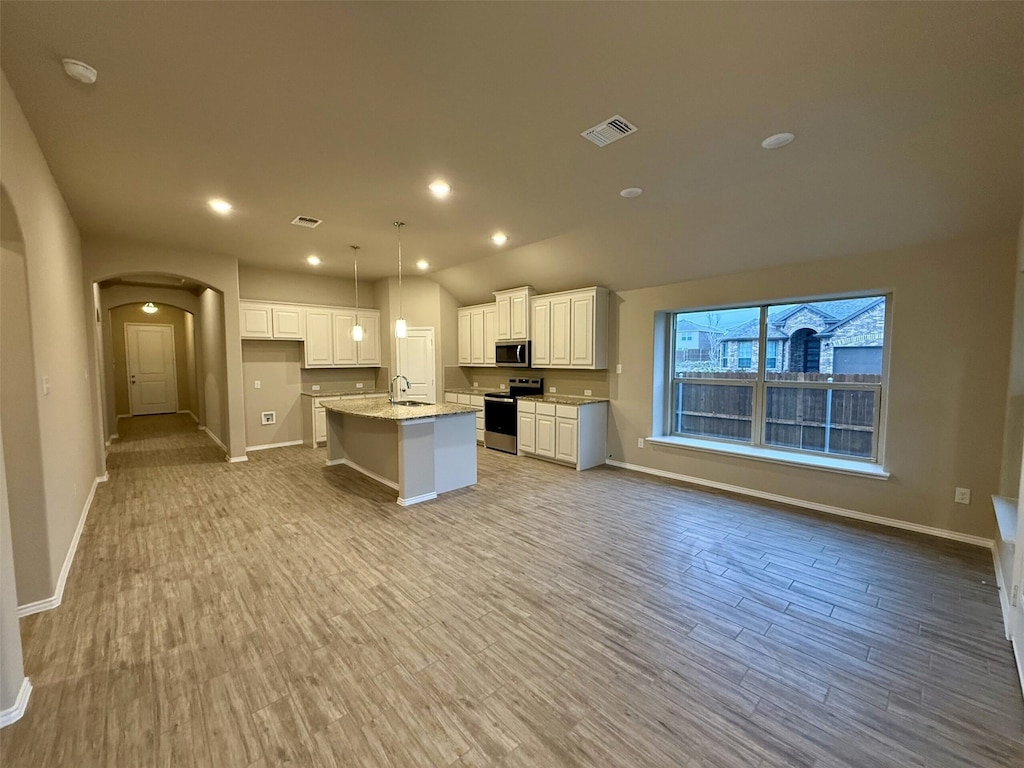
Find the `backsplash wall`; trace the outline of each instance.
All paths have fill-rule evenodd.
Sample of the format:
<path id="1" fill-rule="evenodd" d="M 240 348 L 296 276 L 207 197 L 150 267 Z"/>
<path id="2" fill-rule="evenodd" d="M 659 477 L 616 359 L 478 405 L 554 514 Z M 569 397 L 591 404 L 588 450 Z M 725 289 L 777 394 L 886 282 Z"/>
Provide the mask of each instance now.
<path id="1" fill-rule="evenodd" d="M 518 368 L 466 368 L 448 365 L 445 369 L 445 378 L 444 385 L 446 389 L 477 386 L 498 390 L 513 377 L 543 378 L 545 393 L 549 392 L 553 386 L 559 394 L 584 396 L 584 390 L 591 390 L 591 396 L 606 398 L 610 396 L 608 370 L 574 370 Z"/>

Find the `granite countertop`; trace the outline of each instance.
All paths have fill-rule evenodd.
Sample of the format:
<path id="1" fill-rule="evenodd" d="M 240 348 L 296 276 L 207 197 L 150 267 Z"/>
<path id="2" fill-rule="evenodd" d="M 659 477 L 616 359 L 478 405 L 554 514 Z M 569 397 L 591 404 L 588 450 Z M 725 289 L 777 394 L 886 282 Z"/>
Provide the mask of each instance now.
<path id="1" fill-rule="evenodd" d="M 445 388 L 444 392 L 448 393 L 472 395 L 483 395 L 495 391 L 495 387 L 463 387 L 459 388 Z"/>
<path id="2" fill-rule="evenodd" d="M 301 392 L 302 396 L 315 397 L 341 397 L 371 395 L 387 395 L 389 391 L 381 389 L 344 389 L 333 387 L 323 387 L 318 391 L 312 391 L 308 387 L 304 387 Z"/>
<path id="3" fill-rule="evenodd" d="M 519 398 L 520 400 L 567 405 L 584 405 L 605 402 L 609 402 L 609 398 L 604 398 L 585 396 L 579 396 L 552 394 L 546 394 L 542 395 L 533 395 L 523 396 Z"/>
<path id="4" fill-rule="evenodd" d="M 419 405 L 414 406 L 392 405 L 386 400 L 376 398 L 370 399 L 335 400 L 324 403 L 324 407 L 329 411 L 371 418 L 394 421 L 405 421 L 480 412 L 480 408 L 469 406 L 446 403 Z"/>

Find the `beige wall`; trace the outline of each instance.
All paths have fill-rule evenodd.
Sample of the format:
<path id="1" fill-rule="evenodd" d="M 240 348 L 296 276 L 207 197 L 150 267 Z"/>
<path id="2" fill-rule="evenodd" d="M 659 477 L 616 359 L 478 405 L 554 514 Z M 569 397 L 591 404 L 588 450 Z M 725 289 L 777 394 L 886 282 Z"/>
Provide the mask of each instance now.
<path id="1" fill-rule="evenodd" d="M 90 238 L 84 243 L 83 260 L 86 281 L 97 282 L 120 276 L 143 274 L 160 274 L 187 278 L 215 289 L 219 309 L 213 313 L 219 335 L 214 349 L 208 349 L 205 341 L 212 341 L 210 328 L 204 326 L 203 317 L 198 317 L 200 344 L 197 363 L 204 369 L 196 373 L 205 383 L 199 387 L 201 409 L 217 412 L 219 436 L 221 432 L 230 457 L 244 458 L 245 433 L 239 321 L 237 259 L 227 256 L 103 238 Z M 224 399 L 222 403 L 211 403 L 206 399 L 210 393 Z M 207 297 L 208 308 L 213 309 L 213 297 Z M 219 380 L 211 382 L 211 376 L 221 376 Z M 217 364 L 206 367 L 206 360 Z M 215 361 L 212 356 L 222 356 Z"/>
<path id="2" fill-rule="evenodd" d="M 11 531 L 17 543 L 14 553 L 14 568 L 17 578 L 17 597 L 22 605 L 47 598 L 53 594 L 53 586 L 47 525 L 37 397 L 33 371 L 33 339 L 29 316 L 28 291 L 25 258 L 20 254 L 4 248 L 0 250 L 0 307 L 3 313 L 0 325 L 0 419 L 3 423 L 3 452 L 5 459 L 7 486 L 5 497 L 10 497 Z"/>
<path id="3" fill-rule="evenodd" d="M 300 390 L 302 386 L 300 367 L 303 351 L 301 342 L 284 341 L 243 340 L 242 347 L 246 413 L 246 446 L 256 446 L 303 440 Z M 262 411 L 275 411 L 276 423 L 272 425 L 263 425 L 260 420 Z M 260 389 L 255 388 L 256 380 L 260 381 Z"/>
<path id="4" fill-rule="evenodd" d="M 239 294 L 243 299 L 355 307 L 355 285 L 353 280 L 324 275 L 310 267 L 310 273 L 303 273 L 254 268 L 240 265 L 238 270 Z M 361 308 L 375 308 L 372 285 L 361 280 L 360 285 L 359 303 Z M 349 252 L 344 263 L 351 268 L 351 256 Z"/>
<path id="5" fill-rule="evenodd" d="M 227 361 L 225 346 L 225 304 L 223 296 L 218 291 L 207 288 L 199 297 L 199 311 L 198 315 L 201 340 L 201 356 L 204 375 L 200 388 L 205 406 L 205 426 L 208 432 L 226 446 L 229 446 L 229 405 Z M 229 450 L 230 455 L 236 455 Z"/>
<path id="6" fill-rule="evenodd" d="M 609 398 L 609 378 L 607 370 L 575 370 L 508 368 L 457 368 L 447 367 L 446 372 L 446 388 L 479 386 L 497 390 L 512 377 L 543 378 L 545 392 L 551 392 L 551 387 L 555 388 L 557 394 L 583 396 L 586 390 L 590 390 L 590 396 Z"/>
<path id="7" fill-rule="evenodd" d="M 1024 451 L 1024 217 L 1022 217 L 1017 244 L 1017 256 L 1015 282 L 1015 291 L 1009 376 L 1005 415 L 1005 421 L 999 494 L 1011 498 L 1018 497 L 1021 475 L 1022 455 Z"/>
<path id="8" fill-rule="evenodd" d="M 3 454 L 0 454 L 0 710 L 6 710 L 14 705 L 24 678 L 24 672 L 19 623 L 17 615 L 18 598 L 16 592 L 16 580 L 9 511 L 7 482 Z"/>
<path id="9" fill-rule="evenodd" d="M 115 408 L 117 415 L 130 414 L 129 387 L 127 377 L 127 357 L 125 331 L 125 323 L 171 325 L 173 329 L 177 399 L 177 410 L 195 413 L 197 408 L 191 397 L 196 385 L 189 377 L 190 368 L 194 372 L 194 361 L 189 360 L 189 348 L 195 346 L 188 341 L 190 323 L 186 318 L 190 316 L 181 309 L 161 303 L 156 314 L 148 314 L 142 311 L 142 304 L 131 304 L 113 307 L 110 312 L 111 345 Z"/>
<path id="10" fill-rule="evenodd" d="M 89 369 L 93 349 L 90 319 L 92 308 L 83 274 L 79 234 L 6 76 L 0 78 L 0 153 L 3 159 L 0 180 L 15 208 L 24 240 L 33 346 L 32 375 L 38 392 L 44 376 L 49 380 L 50 394 L 38 397 L 38 429 L 42 464 L 51 595 L 54 591 L 92 485 L 103 466 L 102 438 L 95 419 L 95 405 L 98 399 L 98 381 Z M 11 498 L 12 512 L 18 500 Z"/>
<path id="11" fill-rule="evenodd" d="M 993 536 L 994 523 L 988 496 L 998 489 L 1014 283 L 1015 240 L 1005 238 L 945 244 L 806 264 L 619 293 L 617 343 L 609 364 L 622 363 L 623 374 L 611 376 L 612 403 L 608 446 L 614 460 L 888 518 L 985 537 Z M 892 292 L 891 358 L 885 464 L 892 477 L 885 481 L 653 445 L 637 449 L 637 438 L 652 434 L 654 326 L 657 311 L 827 295 L 855 291 Z M 973 489 L 972 503 L 966 506 L 953 503 L 955 485 Z"/>

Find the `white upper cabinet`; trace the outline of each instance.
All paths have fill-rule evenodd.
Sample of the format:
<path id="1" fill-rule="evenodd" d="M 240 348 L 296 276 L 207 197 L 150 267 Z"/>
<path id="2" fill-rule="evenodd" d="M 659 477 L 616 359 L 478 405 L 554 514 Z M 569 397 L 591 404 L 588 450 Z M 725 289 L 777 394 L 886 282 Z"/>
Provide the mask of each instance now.
<path id="1" fill-rule="evenodd" d="M 305 362 L 305 367 L 326 367 L 333 366 L 334 354 L 333 343 L 332 312 L 328 309 L 307 309 L 306 314 L 306 336 L 304 344 Z"/>
<path id="2" fill-rule="evenodd" d="M 302 307 L 296 306 L 272 306 L 273 339 L 301 340 L 304 338 L 304 311 Z"/>
<path id="3" fill-rule="evenodd" d="M 596 369 L 607 369 L 608 292 L 606 288 L 596 287 L 534 297 L 531 301 L 533 322 L 533 367 Z"/>
<path id="4" fill-rule="evenodd" d="M 245 302 L 240 302 L 240 334 L 243 339 L 272 339 L 272 311 L 270 306 L 263 304 L 257 304 Z"/>
<path id="5" fill-rule="evenodd" d="M 239 302 L 240 314 L 240 337 L 247 339 L 304 340 L 304 308 L 300 306 L 248 301 Z"/>
<path id="6" fill-rule="evenodd" d="M 363 326 L 364 332 L 363 340 L 356 344 L 358 366 L 380 367 L 381 363 L 380 320 L 379 311 L 359 310 L 358 315 L 359 324 Z"/>
<path id="7" fill-rule="evenodd" d="M 347 310 L 341 311 L 336 310 L 332 312 L 333 324 L 333 365 L 342 366 L 354 366 L 358 365 L 356 347 L 356 343 L 352 337 L 352 329 L 356 321 L 356 311 Z"/>
<path id="8" fill-rule="evenodd" d="M 497 311 L 494 303 L 460 308 L 458 312 L 458 337 L 459 365 L 479 367 L 493 367 L 495 363 L 495 338 L 497 327 Z"/>
<path id="9" fill-rule="evenodd" d="M 531 299 L 534 294 L 533 287 L 526 286 L 519 288 L 494 293 L 496 298 L 497 324 L 497 341 L 524 340 L 530 339 L 530 317 Z"/>

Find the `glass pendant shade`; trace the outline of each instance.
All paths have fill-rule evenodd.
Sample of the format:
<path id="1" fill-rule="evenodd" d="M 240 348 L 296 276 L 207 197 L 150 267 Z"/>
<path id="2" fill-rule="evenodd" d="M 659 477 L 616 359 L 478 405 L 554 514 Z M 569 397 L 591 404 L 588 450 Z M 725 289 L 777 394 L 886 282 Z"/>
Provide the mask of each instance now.
<path id="1" fill-rule="evenodd" d="M 396 320 L 395 327 L 395 338 L 405 338 L 407 335 L 407 326 L 406 322 L 404 318 L 401 317 Z"/>
<path id="2" fill-rule="evenodd" d="M 357 342 L 363 341 L 364 335 L 364 330 L 362 326 L 357 323 L 352 327 L 351 331 L 352 339 Z"/>
<path id="3" fill-rule="evenodd" d="M 354 262 L 354 276 L 355 294 L 356 310 L 357 314 L 355 323 L 352 327 L 351 334 L 353 341 L 358 342 L 362 341 L 364 337 L 364 330 L 358 321 L 359 299 L 358 268 L 358 251 L 361 247 L 357 245 L 353 245 L 349 247 L 353 250 Z"/>
<path id="4" fill-rule="evenodd" d="M 395 337 L 399 339 L 407 337 L 407 326 L 402 308 L 402 257 L 401 234 L 401 229 L 406 223 L 395 220 L 394 225 L 398 231 L 398 290 L 399 316 L 395 323 Z"/>

